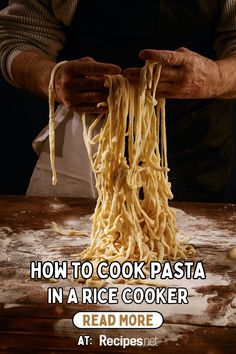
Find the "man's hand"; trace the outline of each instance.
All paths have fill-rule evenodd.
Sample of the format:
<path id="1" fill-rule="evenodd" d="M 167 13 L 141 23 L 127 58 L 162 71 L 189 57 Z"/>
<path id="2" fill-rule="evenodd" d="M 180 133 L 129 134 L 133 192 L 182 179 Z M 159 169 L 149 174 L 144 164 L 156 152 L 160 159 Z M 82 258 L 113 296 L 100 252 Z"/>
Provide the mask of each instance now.
<path id="1" fill-rule="evenodd" d="M 97 113 L 102 112 L 107 110 L 107 107 L 97 107 L 98 102 L 107 101 L 108 93 L 108 89 L 104 87 L 104 75 L 120 74 L 121 70 L 118 66 L 111 64 L 97 62 L 89 57 L 85 57 L 78 60 L 73 60 L 66 63 L 59 68 L 55 76 L 55 85 L 54 83 L 56 97 L 57 101 L 64 104 L 67 107 L 77 112 L 84 113 L 88 112 Z"/>
<path id="2" fill-rule="evenodd" d="M 118 66 L 112 64 L 96 62 L 95 60 L 89 57 L 85 57 L 78 60 L 69 61 L 58 68 L 55 77 L 55 83 L 54 87 L 57 101 L 62 103 L 69 108 L 81 113 L 84 112 L 104 112 L 104 107 L 97 108 L 97 102 L 106 101 L 108 94 L 108 89 L 104 87 L 104 75 L 120 74 L 121 70 Z M 14 58 L 11 69 L 13 78 L 16 84 L 21 87 L 44 97 L 48 97 L 48 87 L 52 70 L 56 64 L 45 54 L 37 51 L 23 51 Z"/>
<path id="3" fill-rule="evenodd" d="M 175 51 L 161 50 L 142 50 L 140 53 L 140 59 L 162 63 L 162 69 L 159 83 L 157 89 L 157 93 L 159 97 L 183 99 L 194 99 L 219 97 L 227 93 L 229 83 L 222 79 L 221 61 L 214 61 L 200 55 L 185 48 L 180 48 Z M 131 80 L 137 80 L 140 70 L 141 69 L 135 68 L 125 69 L 123 74 Z"/>

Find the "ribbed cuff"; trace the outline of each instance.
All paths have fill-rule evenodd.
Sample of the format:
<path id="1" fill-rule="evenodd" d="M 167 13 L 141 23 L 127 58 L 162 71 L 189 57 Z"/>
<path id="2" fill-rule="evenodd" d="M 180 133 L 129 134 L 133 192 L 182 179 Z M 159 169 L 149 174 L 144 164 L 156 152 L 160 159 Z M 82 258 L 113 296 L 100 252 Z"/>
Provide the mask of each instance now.
<path id="1" fill-rule="evenodd" d="M 236 40 L 235 42 L 231 42 L 229 46 L 228 44 L 227 47 L 225 47 L 223 51 L 219 54 L 219 59 L 224 59 L 229 56 L 235 54 L 236 54 Z"/>

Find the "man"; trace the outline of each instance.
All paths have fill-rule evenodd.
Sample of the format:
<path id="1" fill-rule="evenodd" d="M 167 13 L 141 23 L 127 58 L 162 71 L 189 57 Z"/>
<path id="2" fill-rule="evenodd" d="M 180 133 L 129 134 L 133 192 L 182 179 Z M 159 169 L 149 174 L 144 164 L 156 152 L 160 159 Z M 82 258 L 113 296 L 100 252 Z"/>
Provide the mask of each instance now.
<path id="1" fill-rule="evenodd" d="M 78 113 L 83 112 L 97 112 L 97 103 L 106 99 L 107 91 L 103 85 L 103 75 L 122 73 L 132 80 L 136 80 L 141 67 L 146 59 L 162 62 L 163 67 L 160 82 L 158 86 L 159 96 L 167 97 L 167 124 L 169 163 L 172 172 L 170 177 L 177 200 L 223 201 L 231 166 L 232 142 L 230 122 L 231 112 L 231 99 L 236 97 L 236 25 L 235 21 L 236 1 L 230 0 L 221 1 L 189 0 L 173 1 L 100 1 L 77 0 L 71 1 L 35 1 L 11 1 L 11 5 L 1 13 L 0 20 L 1 60 L 3 73 L 6 79 L 12 83 L 46 97 L 50 75 L 56 60 L 70 60 L 58 69 L 55 78 L 55 89 L 57 101 L 62 104 L 57 113 L 57 136 L 60 142 L 57 151 L 57 168 L 59 172 L 59 182 L 57 188 L 50 187 L 50 170 L 48 161 L 48 145 L 44 143 L 41 152 L 40 158 L 29 188 L 29 194 L 49 195 L 95 196 L 93 176 L 83 143 L 81 124 Z M 43 141 L 47 135 L 46 131 L 38 140 Z"/>

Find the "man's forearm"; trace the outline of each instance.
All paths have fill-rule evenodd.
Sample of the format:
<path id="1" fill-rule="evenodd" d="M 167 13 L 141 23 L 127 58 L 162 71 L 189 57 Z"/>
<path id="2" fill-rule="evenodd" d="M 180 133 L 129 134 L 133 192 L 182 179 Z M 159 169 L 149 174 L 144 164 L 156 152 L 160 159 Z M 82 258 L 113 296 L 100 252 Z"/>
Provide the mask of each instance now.
<path id="1" fill-rule="evenodd" d="M 25 51 L 16 56 L 12 64 L 12 75 L 17 85 L 18 85 L 22 88 L 30 91 L 41 96 L 48 97 L 48 86 L 52 69 L 56 64 L 52 61 L 45 55 L 35 51 Z"/>

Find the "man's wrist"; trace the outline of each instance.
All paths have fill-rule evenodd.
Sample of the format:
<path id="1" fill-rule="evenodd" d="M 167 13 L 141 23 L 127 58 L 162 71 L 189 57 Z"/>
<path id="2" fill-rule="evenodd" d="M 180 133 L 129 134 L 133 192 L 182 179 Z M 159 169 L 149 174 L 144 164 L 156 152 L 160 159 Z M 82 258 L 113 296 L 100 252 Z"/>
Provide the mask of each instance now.
<path id="1" fill-rule="evenodd" d="M 35 51 L 26 51 L 28 52 L 23 52 L 16 56 L 12 64 L 12 75 L 15 81 L 20 87 L 31 91 L 41 96 L 48 97 L 48 88 L 51 72 L 56 64 L 52 61 L 45 55 Z"/>
<path id="2" fill-rule="evenodd" d="M 233 55 L 224 59 L 218 60 L 215 63 L 217 64 L 219 72 L 219 79 L 218 88 L 216 96 L 216 98 L 223 99 L 231 99 L 236 98 L 236 54 Z"/>

